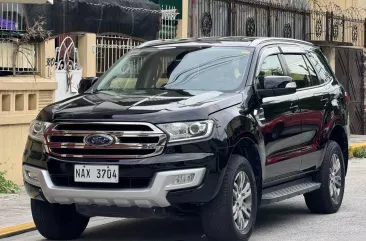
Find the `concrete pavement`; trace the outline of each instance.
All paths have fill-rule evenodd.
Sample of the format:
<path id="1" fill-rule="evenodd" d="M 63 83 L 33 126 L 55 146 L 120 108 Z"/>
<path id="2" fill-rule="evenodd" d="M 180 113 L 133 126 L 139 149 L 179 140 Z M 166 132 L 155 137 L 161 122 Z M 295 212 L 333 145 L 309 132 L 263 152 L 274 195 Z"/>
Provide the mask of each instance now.
<path id="1" fill-rule="evenodd" d="M 284 202 L 264 207 L 259 210 L 259 214 L 255 231 L 253 234 L 251 241 L 280 241 L 284 240 L 295 241 L 308 241 L 312 240 L 331 241 L 342 241 L 346 240 L 359 241 L 364 241 L 365 237 L 364 233 L 366 225 L 366 159 L 351 160 L 348 176 L 346 180 L 346 188 L 344 200 L 341 210 L 337 214 L 331 215 L 319 215 L 311 214 L 307 209 L 302 196 Z M 122 241 L 207 241 L 203 234 L 199 220 L 176 221 L 168 220 L 129 220 L 107 219 L 99 218 L 92 221 L 84 235 L 80 240 L 103 241 L 117 240 Z M 37 241 L 44 240 L 36 230 L 25 234 L 3 239 L 5 241 Z"/>
<path id="2" fill-rule="evenodd" d="M 349 142 L 352 144 L 350 145 L 355 144 L 366 143 L 366 135 L 351 135 L 350 138 Z"/>
<path id="3" fill-rule="evenodd" d="M 18 194 L 6 195 L 0 195 L 0 229 L 3 228 L 22 224 L 32 222 L 32 218 L 31 214 L 29 198 L 23 187 Z"/>

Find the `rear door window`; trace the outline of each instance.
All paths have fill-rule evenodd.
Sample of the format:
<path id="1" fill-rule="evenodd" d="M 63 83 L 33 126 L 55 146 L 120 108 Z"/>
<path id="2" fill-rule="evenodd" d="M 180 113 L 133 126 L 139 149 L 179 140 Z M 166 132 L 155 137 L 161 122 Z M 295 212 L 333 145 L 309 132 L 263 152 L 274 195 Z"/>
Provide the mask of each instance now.
<path id="1" fill-rule="evenodd" d="M 310 82 L 310 86 L 316 86 L 321 84 L 325 82 L 321 79 L 319 79 L 317 74 L 315 70 L 310 62 L 306 57 L 305 55 L 304 58 L 304 59 L 307 65 L 307 67 L 309 71 Z"/>
<path id="2" fill-rule="evenodd" d="M 310 61 L 314 67 L 322 83 L 327 82 L 331 80 L 333 80 L 333 75 L 331 70 L 326 60 L 319 51 L 314 52 L 310 52 L 307 56 L 308 56 Z"/>

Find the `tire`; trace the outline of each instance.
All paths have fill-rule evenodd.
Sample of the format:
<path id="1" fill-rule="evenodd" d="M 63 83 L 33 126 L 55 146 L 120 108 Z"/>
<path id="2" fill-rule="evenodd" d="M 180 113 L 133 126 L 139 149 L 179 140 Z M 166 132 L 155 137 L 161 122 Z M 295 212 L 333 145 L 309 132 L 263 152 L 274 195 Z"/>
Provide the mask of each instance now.
<path id="1" fill-rule="evenodd" d="M 315 181 L 322 183 L 320 189 L 304 195 L 306 204 L 309 210 L 314 213 L 321 214 L 332 214 L 337 212 L 340 208 L 343 200 L 345 185 L 345 166 L 342 151 L 339 145 L 335 141 L 330 141 L 328 145 L 322 165 L 320 169 L 315 178 Z M 340 169 L 337 173 L 338 178 L 335 178 L 332 174 L 334 170 L 333 168 Z M 340 193 L 334 191 L 333 184 L 336 186 Z M 333 166 L 333 163 L 335 163 L 336 166 Z M 337 193 L 339 195 L 333 195 Z"/>
<path id="2" fill-rule="evenodd" d="M 256 219 L 258 203 L 257 200 L 257 190 L 255 178 L 251 165 L 243 156 L 233 155 L 230 160 L 219 192 L 215 198 L 209 203 L 203 206 L 201 212 L 201 217 L 204 231 L 209 241 L 246 241 L 250 238 Z M 235 203 L 246 203 L 250 205 L 251 201 L 251 213 L 247 209 L 243 207 L 250 214 L 248 219 L 244 225 L 240 226 L 239 219 L 235 219 L 233 209 Z M 234 189 L 237 190 L 237 186 L 233 183 L 239 183 L 240 177 L 244 177 L 246 181 L 242 189 L 247 190 L 247 184 L 250 184 L 251 192 L 252 195 L 242 201 L 235 202 L 234 199 L 238 195 L 235 195 Z M 238 211 L 236 213 L 237 218 L 241 217 Z M 239 174 L 245 174 L 245 176 L 240 176 Z M 239 206 L 235 207 L 237 211 Z M 245 190 L 243 193 L 245 196 Z"/>
<path id="3" fill-rule="evenodd" d="M 89 222 L 89 218 L 82 215 L 77 212 L 74 205 L 66 205 L 52 204 L 47 202 L 31 199 L 31 208 L 34 222 L 37 228 L 41 235 L 50 240 L 71 240 L 79 238 L 86 228 Z"/>

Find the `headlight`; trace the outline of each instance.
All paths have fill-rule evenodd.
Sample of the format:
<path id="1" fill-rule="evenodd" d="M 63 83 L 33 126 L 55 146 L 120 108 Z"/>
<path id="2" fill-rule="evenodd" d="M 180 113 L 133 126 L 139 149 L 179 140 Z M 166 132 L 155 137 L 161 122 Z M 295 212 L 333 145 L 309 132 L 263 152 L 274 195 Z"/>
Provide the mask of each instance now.
<path id="1" fill-rule="evenodd" d="M 29 136 L 34 139 L 39 141 L 43 142 L 44 138 L 44 134 L 47 129 L 51 124 L 51 123 L 39 121 L 37 120 L 35 120 L 31 122 L 29 132 Z"/>
<path id="2" fill-rule="evenodd" d="M 169 141 L 170 143 L 183 141 L 189 141 L 194 140 L 203 139 L 210 136 L 213 132 L 214 122 L 210 120 L 206 120 L 208 121 L 203 121 L 175 123 L 174 123 L 161 124 L 157 126 L 169 134 Z"/>

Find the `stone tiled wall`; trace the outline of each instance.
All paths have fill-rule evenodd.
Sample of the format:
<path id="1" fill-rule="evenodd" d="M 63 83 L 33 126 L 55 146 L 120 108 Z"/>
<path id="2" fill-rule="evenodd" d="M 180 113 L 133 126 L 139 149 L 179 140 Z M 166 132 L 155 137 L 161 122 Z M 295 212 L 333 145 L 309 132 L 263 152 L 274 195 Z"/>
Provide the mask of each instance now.
<path id="1" fill-rule="evenodd" d="M 0 80 L 0 161 L 0 170 L 7 170 L 7 178 L 19 184 L 22 184 L 22 173 L 21 169 L 22 163 L 22 155 L 28 134 L 29 123 L 33 120 L 42 108 L 47 105 L 53 103 L 54 99 L 54 91 L 57 87 L 56 81 L 49 79 L 44 79 L 37 75 L 36 81 L 32 75 L 27 77 L 1 77 Z"/>

